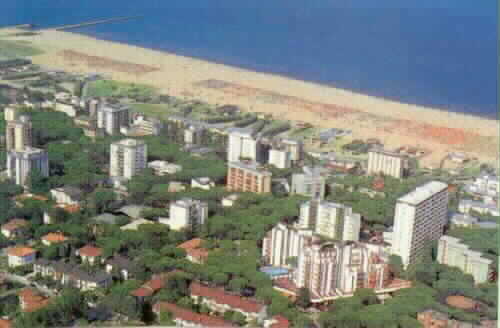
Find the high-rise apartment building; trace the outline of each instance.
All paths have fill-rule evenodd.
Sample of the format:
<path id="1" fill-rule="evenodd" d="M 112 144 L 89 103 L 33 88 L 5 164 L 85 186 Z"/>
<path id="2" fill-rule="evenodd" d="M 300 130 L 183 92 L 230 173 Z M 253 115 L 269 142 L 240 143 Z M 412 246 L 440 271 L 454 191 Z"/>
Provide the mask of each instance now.
<path id="1" fill-rule="evenodd" d="M 283 169 L 290 168 L 291 166 L 291 157 L 290 152 L 285 150 L 286 149 L 271 149 L 269 152 L 269 164 L 273 165 L 278 168 Z"/>
<path id="2" fill-rule="evenodd" d="M 304 249 L 305 246 L 313 236 L 313 232 L 310 230 L 298 229 L 283 223 L 278 223 L 273 229 L 269 231 L 263 241 L 263 258 L 266 263 L 272 266 L 282 267 L 291 266 L 292 262 L 298 257 L 300 252 Z"/>
<path id="3" fill-rule="evenodd" d="M 322 175 L 323 169 L 319 167 L 313 168 L 307 166 L 303 168 L 304 173 L 298 173 L 292 175 L 292 179 L 291 194 L 298 194 L 315 198 L 324 198 L 326 187 L 326 178 Z"/>
<path id="4" fill-rule="evenodd" d="M 368 156 L 368 165 L 367 174 L 377 174 L 381 173 L 385 175 L 394 177 L 399 179 L 404 177 L 408 168 L 408 159 L 406 156 L 393 152 L 378 149 L 369 151 Z"/>
<path id="5" fill-rule="evenodd" d="M 111 177 L 130 179 L 140 171 L 147 167 L 147 146 L 142 140 L 132 139 L 125 139 L 111 144 L 110 149 L 110 168 L 109 172 Z"/>
<path id="6" fill-rule="evenodd" d="M 322 201 L 318 199 L 315 199 L 301 204 L 299 219 L 297 227 L 304 229 L 311 229 L 318 234 L 333 239 L 345 241 L 358 241 L 361 227 L 361 218 L 360 214 L 352 212 L 352 208 L 337 203 Z"/>
<path id="7" fill-rule="evenodd" d="M 29 116 L 22 115 L 14 120 L 10 120 L 6 122 L 5 132 L 6 140 L 6 151 L 21 151 L 28 147 L 32 146 L 32 127 L 31 120 Z"/>
<path id="8" fill-rule="evenodd" d="M 264 193 L 271 192 L 271 180 L 272 174 L 268 171 L 262 169 L 254 162 L 228 162 L 227 190 L 232 191 L 250 192 L 259 193 Z"/>
<path id="9" fill-rule="evenodd" d="M 262 254 L 265 264 L 277 267 L 284 267 L 289 269 L 289 279 L 296 288 L 307 287 L 311 293 L 312 299 L 319 300 L 331 299 L 336 297 L 352 295 L 359 288 L 371 288 L 379 291 L 388 289 L 392 279 L 389 263 L 389 256 L 382 245 L 371 244 L 349 241 L 341 241 L 325 242 L 310 230 L 297 228 L 288 224 L 280 223 L 265 235 L 263 242 Z"/>
<path id="10" fill-rule="evenodd" d="M 243 159 L 249 159 L 253 161 L 258 161 L 258 141 L 254 138 L 250 129 L 234 128 L 229 131 L 228 154 L 228 162 L 237 162 Z"/>
<path id="11" fill-rule="evenodd" d="M 482 253 L 468 249 L 470 247 L 460 242 L 460 239 L 445 235 L 444 235 L 439 239 L 438 246 L 438 251 L 437 260 L 439 263 L 454 267 L 457 267 L 465 273 L 472 275 L 476 284 L 487 282 L 492 271 L 493 260 L 482 257 Z"/>
<path id="12" fill-rule="evenodd" d="M 14 180 L 16 184 L 25 186 L 30 173 L 35 169 L 39 171 L 42 176 L 49 176 L 49 171 L 48 156 L 47 152 L 41 149 L 29 147 L 25 147 L 22 151 L 9 151 L 7 154 L 7 171 L 8 177 Z"/>
<path id="13" fill-rule="evenodd" d="M 385 289 L 390 282 L 391 276 L 387 257 L 380 246 L 350 242 L 344 242 L 324 243 L 315 241 L 303 249 L 298 258 L 296 270 L 292 273 L 293 281 L 298 288 L 304 287 L 308 288 L 314 298 L 325 298 L 335 296 L 345 296 L 352 295 L 359 288 L 371 288 L 377 290 Z"/>
<path id="14" fill-rule="evenodd" d="M 195 230 L 200 226 L 203 225 L 208 217 L 208 203 L 188 198 L 184 198 L 170 204 L 169 219 L 162 221 L 162 223 L 168 224 L 171 229 L 175 230 L 179 230 L 184 228 L 189 227 Z"/>
<path id="15" fill-rule="evenodd" d="M 121 126 L 128 127 L 129 125 L 129 108 L 124 105 L 118 105 L 104 104 L 99 106 L 98 105 L 97 118 L 97 127 L 104 130 L 108 135 L 119 135 Z"/>
<path id="16" fill-rule="evenodd" d="M 395 210 L 394 227 L 392 248 L 391 252 L 396 255 L 400 255 L 405 268 L 410 264 L 416 263 L 425 250 L 425 247 L 429 241 L 437 241 L 443 234 L 443 230 L 447 221 L 448 201 L 448 185 L 438 181 L 431 181 L 398 199 Z"/>

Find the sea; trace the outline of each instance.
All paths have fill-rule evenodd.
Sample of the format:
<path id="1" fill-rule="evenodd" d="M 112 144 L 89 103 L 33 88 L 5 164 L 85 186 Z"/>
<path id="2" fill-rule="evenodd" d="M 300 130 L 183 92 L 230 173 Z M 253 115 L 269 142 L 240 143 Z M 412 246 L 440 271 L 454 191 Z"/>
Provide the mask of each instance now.
<path id="1" fill-rule="evenodd" d="M 0 26 L 30 23 L 40 28 L 64 25 L 99 19 L 135 15 L 141 15 L 136 19 L 78 28 L 71 31 L 107 40 L 127 43 L 258 71 L 277 74 L 407 103 L 427 106 L 491 118 L 497 118 L 498 9 L 496 0 L 421 0 L 415 1 L 397 0 L 106 0 L 0 0 Z"/>

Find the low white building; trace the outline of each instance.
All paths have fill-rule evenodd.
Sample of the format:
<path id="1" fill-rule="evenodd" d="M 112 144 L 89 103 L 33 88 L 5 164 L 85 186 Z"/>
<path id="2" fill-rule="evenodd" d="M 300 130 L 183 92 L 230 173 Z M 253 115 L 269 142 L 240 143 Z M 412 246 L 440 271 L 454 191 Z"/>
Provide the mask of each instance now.
<path id="1" fill-rule="evenodd" d="M 156 160 L 157 161 L 152 161 L 148 163 L 148 168 L 152 169 L 155 175 L 159 176 L 163 176 L 167 174 L 175 174 L 181 171 L 182 171 L 182 166 L 175 164 L 170 163 L 166 161 Z"/>
<path id="2" fill-rule="evenodd" d="M 35 261 L 36 257 L 36 250 L 32 248 L 23 246 L 16 247 L 12 247 L 7 250 L 8 260 L 8 267 L 16 267 L 31 264 Z"/>
<path id="3" fill-rule="evenodd" d="M 191 188 L 199 188 L 205 190 L 209 190 L 214 187 L 215 187 L 215 183 L 208 177 L 200 177 L 198 178 L 192 178 L 191 181 Z"/>
<path id="4" fill-rule="evenodd" d="M 51 195 L 54 200 L 60 204 L 75 205 L 79 205 L 82 199 L 82 191 L 77 188 L 69 186 L 62 187 L 56 188 L 50 190 Z"/>
<path id="5" fill-rule="evenodd" d="M 239 197 L 239 195 L 237 194 L 230 194 L 222 199 L 222 206 L 225 207 L 229 207 L 233 206 Z"/>

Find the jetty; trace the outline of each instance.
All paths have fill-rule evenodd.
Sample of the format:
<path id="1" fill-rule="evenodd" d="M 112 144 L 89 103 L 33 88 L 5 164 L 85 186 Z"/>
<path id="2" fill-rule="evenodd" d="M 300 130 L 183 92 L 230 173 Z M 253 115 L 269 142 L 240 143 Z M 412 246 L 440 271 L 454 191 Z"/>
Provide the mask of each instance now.
<path id="1" fill-rule="evenodd" d="M 143 16 L 133 16 L 119 17 L 111 18 L 96 20 L 85 22 L 75 24 L 59 26 L 55 27 L 44 28 L 41 30 L 51 30 L 62 31 L 77 28 L 88 26 L 115 22 L 136 19 L 141 17 Z"/>

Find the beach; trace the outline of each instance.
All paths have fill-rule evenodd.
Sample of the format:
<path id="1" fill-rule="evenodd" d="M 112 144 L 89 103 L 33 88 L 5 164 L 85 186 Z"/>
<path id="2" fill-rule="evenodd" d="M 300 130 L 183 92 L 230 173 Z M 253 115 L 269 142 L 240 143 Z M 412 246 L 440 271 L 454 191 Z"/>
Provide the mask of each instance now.
<path id="1" fill-rule="evenodd" d="M 378 138 L 389 149 L 405 146 L 413 146 L 425 149 L 431 153 L 422 159 L 424 166 L 437 167 L 444 156 L 451 152 L 462 151 L 485 162 L 496 164 L 499 150 L 499 136 L 498 121 L 435 109 L 399 103 L 318 84 L 296 80 L 281 76 L 256 72 L 140 47 L 101 40 L 73 33 L 53 30 L 45 30 L 34 36 L 15 37 L 31 42 L 43 50 L 43 54 L 32 57 L 33 62 L 48 68 L 80 73 L 98 73 L 116 80 L 152 85 L 167 94 L 188 99 L 197 99 L 213 104 L 234 104 L 247 111 L 269 113 L 276 118 L 307 122 L 320 127 L 332 127 L 352 130 L 355 139 Z"/>

